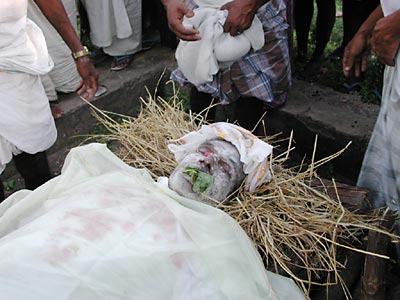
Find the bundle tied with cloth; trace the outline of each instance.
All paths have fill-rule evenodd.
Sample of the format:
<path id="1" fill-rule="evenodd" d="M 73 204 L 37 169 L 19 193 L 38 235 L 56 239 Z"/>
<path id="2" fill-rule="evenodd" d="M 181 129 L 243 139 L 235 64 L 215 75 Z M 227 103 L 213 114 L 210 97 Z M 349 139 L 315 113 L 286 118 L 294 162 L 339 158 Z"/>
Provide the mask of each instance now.
<path id="1" fill-rule="evenodd" d="M 246 191 L 254 192 L 258 186 L 271 180 L 271 176 L 268 163 L 272 150 L 272 146 L 261 140 L 247 130 L 233 124 L 221 122 L 208 125 L 204 125 L 197 131 L 192 131 L 167 146 L 174 155 L 176 160 L 179 164 L 169 178 L 169 187 L 187 198 L 202 200 L 207 202 L 215 200 L 222 203 L 234 189 L 238 187 L 247 175 L 244 184 Z"/>
<path id="2" fill-rule="evenodd" d="M 228 33 L 224 33 L 223 27 L 228 14 L 228 10 L 219 10 L 223 5 L 230 1 L 222 0 L 196 0 L 197 8 L 193 10 L 194 16 L 190 18 L 184 17 L 183 24 L 186 28 L 193 28 L 199 31 L 202 40 L 194 41 L 180 41 L 175 54 L 179 68 L 188 80 L 196 86 L 213 80 L 213 76 L 218 73 L 219 69 L 227 67 L 240 58 L 248 53 L 252 49 L 256 51 L 262 48 L 265 42 L 263 28 L 261 21 L 255 16 L 250 27 L 238 36 L 232 36 Z"/>

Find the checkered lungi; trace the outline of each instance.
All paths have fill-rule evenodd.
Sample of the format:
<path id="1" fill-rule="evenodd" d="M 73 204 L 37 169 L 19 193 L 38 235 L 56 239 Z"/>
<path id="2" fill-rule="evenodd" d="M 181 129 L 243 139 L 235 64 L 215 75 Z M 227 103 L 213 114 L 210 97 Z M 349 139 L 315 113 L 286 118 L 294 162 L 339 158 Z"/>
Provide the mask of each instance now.
<path id="1" fill-rule="evenodd" d="M 231 103 L 235 101 L 240 97 L 254 97 L 265 102 L 267 106 L 273 108 L 278 107 L 285 103 L 287 96 L 287 92 L 291 84 L 291 73 L 288 42 L 288 25 L 286 21 L 286 7 L 283 1 L 277 0 L 272 0 L 264 5 L 258 10 L 257 15 L 263 25 L 265 37 L 265 46 L 256 52 L 252 51 L 226 69 L 220 70 L 214 77 L 214 81 L 197 86 L 198 90 L 212 95 L 220 100 L 223 105 Z M 172 73 L 171 78 L 182 85 L 189 83 L 178 68 Z M 186 0 L 189 7 L 194 8 L 195 6 L 192 0 Z"/>

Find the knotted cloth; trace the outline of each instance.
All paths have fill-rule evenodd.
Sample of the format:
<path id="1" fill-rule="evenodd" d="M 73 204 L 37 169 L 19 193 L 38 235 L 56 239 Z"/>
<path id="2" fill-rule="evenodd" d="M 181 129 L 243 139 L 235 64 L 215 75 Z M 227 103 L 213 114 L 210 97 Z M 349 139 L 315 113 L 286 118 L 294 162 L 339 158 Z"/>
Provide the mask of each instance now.
<path id="1" fill-rule="evenodd" d="M 261 140 L 247 130 L 235 125 L 224 122 L 220 122 L 209 125 L 203 125 L 200 130 L 191 132 L 176 140 L 172 141 L 178 144 L 172 143 L 168 145 L 169 150 L 173 153 L 178 164 L 183 160 L 185 156 L 196 151 L 200 145 L 207 141 L 215 139 L 221 139 L 232 143 L 237 149 L 240 155 L 240 160 L 244 165 L 243 170 L 247 177 L 245 181 L 245 190 L 253 193 L 258 186 L 271 180 L 271 176 L 269 168 L 268 159 L 272 152 L 272 146 Z"/>
<path id="2" fill-rule="evenodd" d="M 180 41 L 175 54 L 179 68 L 188 80 L 196 86 L 213 80 L 213 75 L 217 74 L 220 68 L 228 67 L 232 63 L 248 53 L 251 49 L 258 50 L 264 46 L 264 33 L 261 21 L 255 15 L 251 26 L 241 34 L 236 36 L 232 36 L 228 33 L 223 33 L 223 26 L 228 15 L 228 11 L 219 8 L 229 1 L 223 0 L 218 0 L 214 1 L 208 0 L 197 0 L 196 3 L 199 7 L 193 10 L 194 16 L 190 18 L 184 18 L 183 23 L 186 27 L 197 29 L 201 35 L 201 40 L 195 41 Z"/>

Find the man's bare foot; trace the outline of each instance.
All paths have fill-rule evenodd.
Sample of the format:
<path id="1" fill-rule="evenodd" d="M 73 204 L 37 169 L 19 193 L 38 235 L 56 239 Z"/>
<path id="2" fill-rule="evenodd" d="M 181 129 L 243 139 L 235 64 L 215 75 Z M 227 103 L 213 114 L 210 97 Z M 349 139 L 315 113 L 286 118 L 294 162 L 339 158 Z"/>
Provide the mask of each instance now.
<path id="1" fill-rule="evenodd" d="M 62 117 L 64 113 L 62 109 L 60 108 L 55 104 L 50 104 L 52 114 L 54 119 L 58 119 Z"/>

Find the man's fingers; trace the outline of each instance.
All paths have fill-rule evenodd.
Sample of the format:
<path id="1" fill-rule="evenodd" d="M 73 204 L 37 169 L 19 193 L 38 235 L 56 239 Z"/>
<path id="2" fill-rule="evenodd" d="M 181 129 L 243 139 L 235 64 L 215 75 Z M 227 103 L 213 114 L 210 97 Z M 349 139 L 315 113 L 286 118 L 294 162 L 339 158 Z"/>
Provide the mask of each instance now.
<path id="1" fill-rule="evenodd" d="M 87 88 L 85 92 L 88 94 L 88 98 L 86 99 L 90 99 L 93 98 L 97 90 L 97 84 L 92 81 L 93 78 L 90 78 L 88 81 L 88 83 Z"/>
<path id="2" fill-rule="evenodd" d="M 83 82 L 81 86 L 77 91 L 77 94 L 86 99 L 89 100 L 94 97 L 95 94 L 98 88 L 96 79 L 93 77 L 92 77 L 88 80 L 83 80 Z"/>
<path id="3" fill-rule="evenodd" d="M 231 36 L 236 36 L 237 35 L 237 31 L 236 27 L 232 27 L 234 26 L 230 27 L 230 31 L 229 32 Z"/>
<path id="4" fill-rule="evenodd" d="M 98 88 L 98 81 L 96 77 L 90 77 L 91 85 L 90 85 L 93 90 L 93 95 L 97 92 Z"/>
<path id="5" fill-rule="evenodd" d="M 78 90 L 77 89 L 77 94 L 81 96 L 83 96 L 83 93 L 86 91 L 87 87 L 82 80 L 82 83 Z"/>
<path id="6" fill-rule="evenodd" d="M 360 62 L 359 60 L 356 60 L 354 65 L 355 71 L 355 75 L 356 77 L 360 77 L 361 73 L 361 69 Z"/>
<path id="7" fill-rule="evenodd" d="M 192 10 L 188 9 L 184 14 L 187 18 L 190 18 L 194 16 L 194 12 Z"/>
<path id="8" fill-rule="evenodd" d="M 343 72 L 346 77 L 350 75 L 350 72 L 354 64 L 354 56 L 351 55 L 349 50 L 346 48 L 345 47 L 345 52 L 343 58 Z"/>
<path id="9" fill-rule="evenodd" d="M 197 41 L 201 39 L 201 36 L 197 33 L 189 33 L 187 34 L 183 33 L 179 33 L 177 32 L 176 34 L 178 38 L 182 39 L 180 40 L 191 41 Z"/>
<path id="10" fill-rule="evenodd" d="M 361 71 L 364 72 L 367 70 L 367 63 L 369 58 L 369 54 L 365 53 L 364 55 L 363 53 L 361 64 Z"/>
<path id="11" fill-rule="evenodd" d="M 223 26 L 223 30 L 225 33 L 230 32 L 231 27 L 229 23 L 225 21 L 225 22 Z"/>
<path id="12" fill-rule="evenodd" d="M 386 56 L 378 56 L 378 58 L 379 62 L 385 65 L 391 66 L 395 66 L 395 61 L 393 59 Z"/>
<path id="13" fill-rule="evenodd" d="M 175 33 L 177 37 L 183 40 L 189 41 L 193 41 L 200 40 L 201 38 L 198 30 L 194 29 L 186 28 L 180 22 L 176 22 L 176 23 L 170 25 L 171 30 Z"/>

